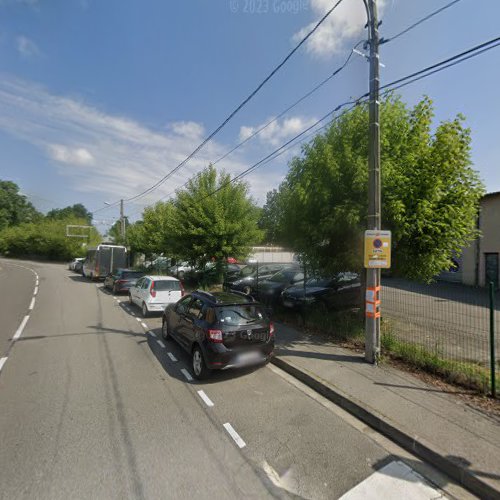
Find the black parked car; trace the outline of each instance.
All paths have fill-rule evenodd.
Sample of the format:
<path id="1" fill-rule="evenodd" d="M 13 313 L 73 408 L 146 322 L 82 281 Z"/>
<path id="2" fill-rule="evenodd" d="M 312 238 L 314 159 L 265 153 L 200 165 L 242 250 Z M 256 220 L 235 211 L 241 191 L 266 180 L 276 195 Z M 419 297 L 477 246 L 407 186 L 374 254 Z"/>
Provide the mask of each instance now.
<path id="1" fill-rule="evenodd" d="M 303 283 L 304 277 L 303 271 L 299 268 L 296 267 L 292 268 L 287 268 L 280 271 L 268 279 L 260 282 L 256 295 L 260 301 L 266 304 L 273 304 L 278 302 L 284 289 L 292 285 Z"/>
<path id="2" fill-rule="evenodd" d="M 251 294 L 255 292 L 262 281 L 271 277 L 279 271 L 283 269 L 294 267 L 293 264 L 277 263 L 273 263 L 269 264 L 262 264 L 258 266 L 255 264 L 250 264 L 241 269 L 239 275 L 233 276 L 226 276 L 226 279 L 223 285 L 225 290 L 233 290 L 240 291 L 246 294 Z"/>
<path id="3" fill-rule="evenodd" d="M 243 293 L 211 292 L 196 291 L 184 297 L 174 304 L 167 306 L 162 317 L 162 335 L 164 339 L 174 338 L 192 357 L 193 372 L 196 378 L 201 379 L 208 377 L 212 369 L 223 369 L 264 363 L 270 359 L 274 350 L 274 327 L 264 306 Z"/>
<path id="4" fill-rule="evenodd" d="M 312 278 L 306 281 L 305 288 L 303 284 L 289 287 L 284 290 L 281 296 L 283 305 L 290 308 L 301 309 L 308 307 L 316 307 L 319 309 L 329 309 L 333 308 L 340 309 L 348 307 L 360 307 L 362 302 L 362 293 L 360 279 L 358 274 L 350 272 L 338 273 L 334 278 Z"/>
<path id="5" fill-rule="evenodd" d="M 108 274 L 104 281 L 104 286 L 109 289 L 115 294 L 122 292 L 128 292 L 131 286 L 135 285 L 138 279 L 144 276 L 146 274 L 144 272 L 136 271 L 128 269 L 118 269 L 115 274 Z"/>

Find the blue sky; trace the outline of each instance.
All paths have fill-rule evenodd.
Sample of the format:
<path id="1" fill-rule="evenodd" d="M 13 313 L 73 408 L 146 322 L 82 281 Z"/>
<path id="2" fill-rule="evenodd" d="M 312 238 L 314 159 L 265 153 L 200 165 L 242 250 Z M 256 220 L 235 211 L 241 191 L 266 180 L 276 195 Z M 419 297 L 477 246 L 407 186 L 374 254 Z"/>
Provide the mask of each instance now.
<path id="1" fill-rule="evenodd" d="M 0 178 L 13 180 L 41 211 L 80 202 L 93 210 L 149 187 L 187 156 L 291 49 L 302 32 L 334 3 L 330 0 L 105 0 L 0 0 Z M 135 219 L 144 205 L 165 196 L 260 125 L 283 110 L 338 67 L 356 42 L 365 36 L 362 0 L 345 0 L 324 26 L 202 152 L 153 194 L 125 207 Z M 472 130 L 474 163 L 489 191 L 500 191 L 498 124 L 500 101 L 495 93 L 500 77 L 500 47 L 472 60 L 401 90 L 403 98 L 412 105 L 425 93 L 435 101 L 437 120 L 452 118 L 458 111 L 464 114 Z M 381 47 L 382 84 L 426 66 L 499 35 L 500 2 L 496 0 L 464 0 L 394 42 Z M 368 69 L 365 59 L 355 55 L 345 71 L 263 133 L 219 164 L 235 175 L 342 102 L 367 91 Z M 381 5 L 381 35 L 388 37 L 449 1 L 445 0 L 385 0 Z M 282 181 L 290 153 L 247 177 L 253 197 L 263 203 L 266 192 Z M 94 218 L 111 222 L 117 215 L 115 208 L 99 211 Z"/>

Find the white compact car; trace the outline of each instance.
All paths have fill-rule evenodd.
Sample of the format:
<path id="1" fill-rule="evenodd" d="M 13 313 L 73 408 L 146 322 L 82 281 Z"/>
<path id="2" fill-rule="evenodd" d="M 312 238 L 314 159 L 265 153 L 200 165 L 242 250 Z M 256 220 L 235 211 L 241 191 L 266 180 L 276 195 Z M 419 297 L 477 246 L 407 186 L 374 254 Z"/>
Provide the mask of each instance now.
<path id="1" fill-rule="evenodd" d="M 168 276 L 144 276 L 137 281 L 136 284 L 129 289 L 129 300 L 131 304 L 135 304 L 141 307 L 143 316 L 146 317 L 152 312 L 162 312 L 168 304 L 177 302 L 184 294 L 184 290 L 182 284 L 178 279 Z"/>

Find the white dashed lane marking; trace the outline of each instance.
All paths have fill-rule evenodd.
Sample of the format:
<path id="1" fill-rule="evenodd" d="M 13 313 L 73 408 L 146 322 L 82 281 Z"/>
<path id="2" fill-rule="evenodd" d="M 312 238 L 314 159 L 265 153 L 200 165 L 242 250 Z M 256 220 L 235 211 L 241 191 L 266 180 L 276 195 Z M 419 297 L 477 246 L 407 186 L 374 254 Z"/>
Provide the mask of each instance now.
<path id="1" fill-rule="evenodd" d="M 35 299 L 36 301 L 35 297 L 33 297 L 30 304 L 29 309 L 30 311 L 33 310 L 35 303 Z"/>
<path id="2" fill-rule="evenodd" d="M 165 347 L 164 343 L 160 340 L 157 340 L 157 342 L 162 348 L 166 348 Z"/>
<path id="3" fill-rule="evenodd" d="M 7 360 L 8 358 L 6 357 L 2 357 L 4 358 L 0 358 L 0 373 L 1 371 L 3 367 L 3 366 Z"/>
<path id="4" fill-rule="evenodd" d="M 29 319 L 29 315 L 26 315 L 15 333 L 13 337 L 13 340 L 17 340 L 21 335 Z"/>
<path id="5" fill-rule="evenodd" d="M 156 334 L 152 331 L 147 332 L 151 335 L 151 336 L 156 337 Z"/>
<path id="6" fill-rule="evenodd" d="M 230 423 L 225 423 L 223 426 L 233 439 L 235 441 L 239 448 L 243 448 L 247 445 L 246 444 L 236 431 L 234 429 Z"/>
<path id="7" fill-rule="evenodd" d="M 167 354 L 171 360 L 173 362 L 177 362 L 177 358 L 170 352 L 167 353 Z"/>
<path id="8" fill-rule="evenodd" d="M 136 318 L 137 321 L 140 322 L 141 322 L 141 319 L 140 318 Z"/>
<path id="9" fill-rule="evenodd" d="M 36 296 L 38 292 L 39 287 L 37 286 L 39 285 L 36 285 L 34 291 L 34 295 Z"/>
<path id="10" fill-rule="evenodd" d="M 203 390 L 200 390 L 196 392 L 198 393 L 198 394 L 208 407 L 213 407 L 214 405 L 214 404 L 206 394 Z"/>
<path id="11" fill-rule="evenodd" d="M 193 379 L 190 373 L 184 368 L 183 369 L 182 367 L 181 372 L 188 381 L 193 381 Z"/>
<path id="12" fill-rule="evenodd" d="M 149 327 L 143 322 L 141 322 L 142 327 L 146 329 Z"/>

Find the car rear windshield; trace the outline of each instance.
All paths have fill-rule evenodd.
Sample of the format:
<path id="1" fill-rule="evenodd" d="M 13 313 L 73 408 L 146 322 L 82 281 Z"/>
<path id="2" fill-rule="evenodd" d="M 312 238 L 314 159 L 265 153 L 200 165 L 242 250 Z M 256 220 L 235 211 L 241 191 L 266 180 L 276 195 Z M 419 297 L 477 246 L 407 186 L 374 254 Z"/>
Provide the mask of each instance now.
<path id="1" fill-rule="evenodd" d="M 154 289 L 158 291 L 179 291 L 181 290 L 180 283 L 179 281 L 173 280 L 157 280 L 159 281 L 154 281 Z"/>
<path id="2" fill-rule="evenodd" d="M 144 273 L 140 272 L 123 272 L 121 275 L 121 277 L 125 279 L 138 278 L 144 276 Z"/>
<path id="3" fill-rule="evenodd" d="M 231 326 L 242 326 L 258 322 L 263 320 L 265 316 L 263 308 L 257 305 L 228 305 L 222 306 L 216 308 L 218 320 L 221 324 Z"/>

